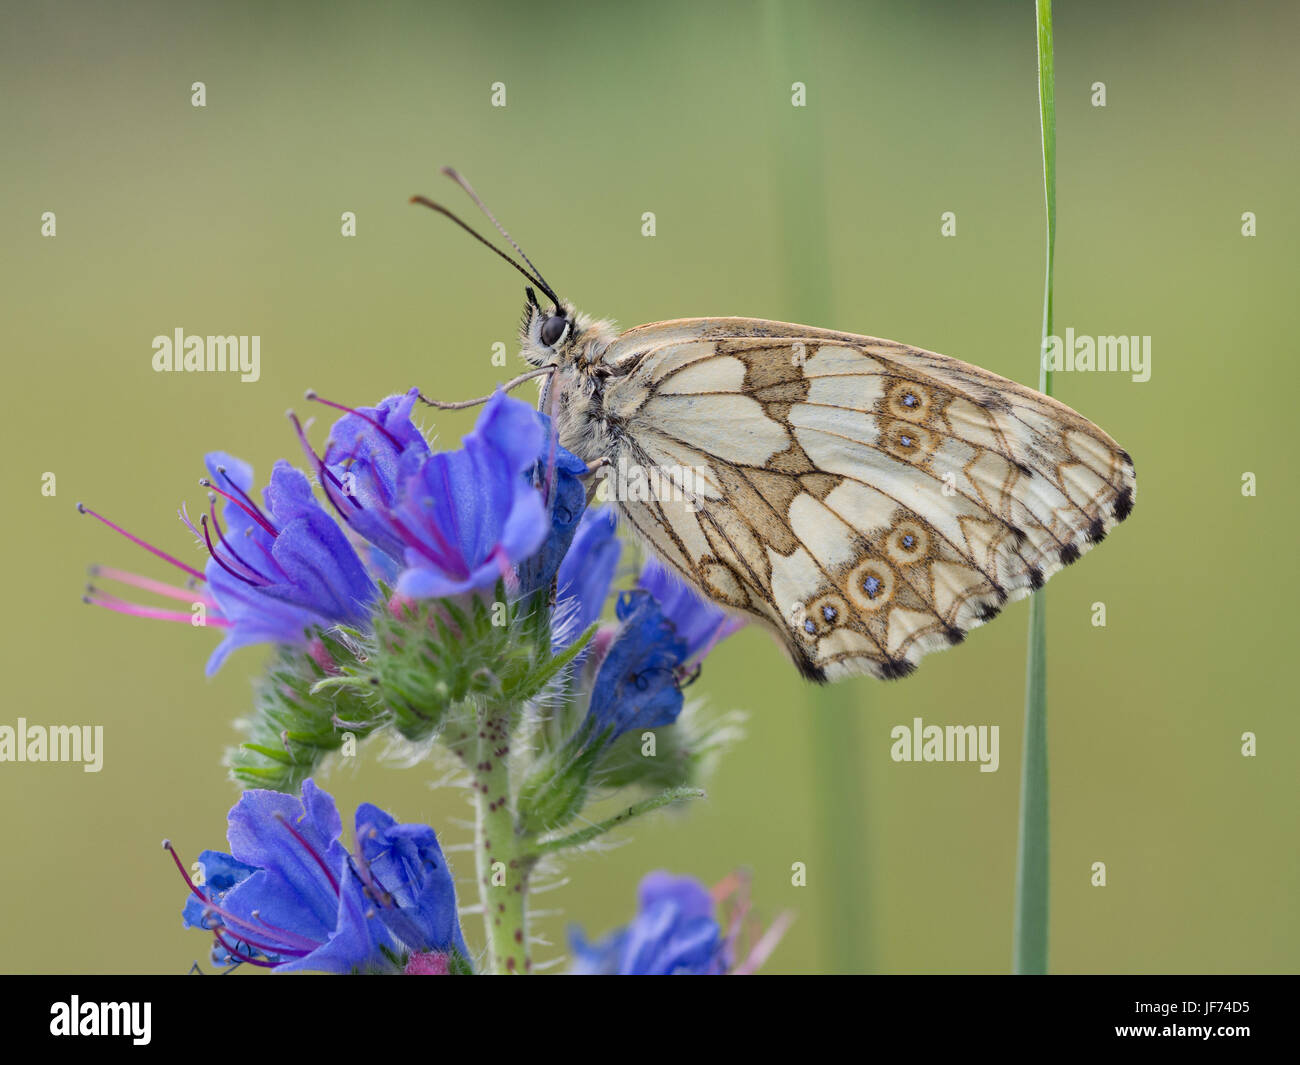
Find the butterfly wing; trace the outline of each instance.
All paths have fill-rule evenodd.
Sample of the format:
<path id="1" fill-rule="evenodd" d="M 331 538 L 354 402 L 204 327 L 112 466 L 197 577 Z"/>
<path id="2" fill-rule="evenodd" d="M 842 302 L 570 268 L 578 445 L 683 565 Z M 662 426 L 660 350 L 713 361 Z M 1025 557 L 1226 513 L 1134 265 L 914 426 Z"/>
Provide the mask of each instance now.
<path id="1" fill-rule="evenodd" d="M 1134 463 L 1104 431 L 1054 399 L 970 364 L 890 341 L 756 319 L 719 318 L 658 323 L 624 332 L 604 355 L 613 372 L 604 393 L 604 414 L 616 428 L 616 463 L 661 471 L 657 492 L 619 493 L 622 514 L 651 548 L 708 598 L 760 621 L 778 634 L 805 675 L 818 681 L 865 671 L 881 678 L 907 675 L 926 652 L 952 645 L 1084 553 L 1132 510 L 1135 494 Z"/>

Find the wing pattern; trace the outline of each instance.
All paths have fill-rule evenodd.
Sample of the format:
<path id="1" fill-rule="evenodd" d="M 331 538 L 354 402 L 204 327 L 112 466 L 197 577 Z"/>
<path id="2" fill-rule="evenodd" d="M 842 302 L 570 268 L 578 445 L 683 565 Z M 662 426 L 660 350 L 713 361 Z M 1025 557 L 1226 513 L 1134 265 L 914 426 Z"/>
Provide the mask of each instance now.
<path id="1" fill-rule="evenodd" d="M 928 651 L 952 645 L 1079 557 L 1131 512 L 1136 494 L 1133 461 L 1107 434 L 1066 406 L 1021 385 L 963 362 L 890 341 L 753 319 L 693 319 L 641 327 L 622 334 L 606 357 L 618 369 L 605 390 L 604 409 L 618 442 L 618 461 L 656 469 L 673 491 L 658 491 L 654 498 L 618 501 L 625 519 L 655 551 L 712 600 L 755 618 L 777 632 L 805 675 L 818 681 L 865 671 L 879 677 L 904 677 Z"/>

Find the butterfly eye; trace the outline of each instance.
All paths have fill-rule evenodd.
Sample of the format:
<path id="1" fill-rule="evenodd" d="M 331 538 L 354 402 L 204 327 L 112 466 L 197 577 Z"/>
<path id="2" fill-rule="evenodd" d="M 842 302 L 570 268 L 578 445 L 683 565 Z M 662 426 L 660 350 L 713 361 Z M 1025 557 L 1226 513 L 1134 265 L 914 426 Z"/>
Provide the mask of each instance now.
<path id="1" fill-rule="evenodd" d="M 568 324 L 567 319 L 562 316 L 551 316 L 544 321 L 540 330 L 540 339 L 545 346 L 550 347 L 557 343 L 565 331 Z"/>

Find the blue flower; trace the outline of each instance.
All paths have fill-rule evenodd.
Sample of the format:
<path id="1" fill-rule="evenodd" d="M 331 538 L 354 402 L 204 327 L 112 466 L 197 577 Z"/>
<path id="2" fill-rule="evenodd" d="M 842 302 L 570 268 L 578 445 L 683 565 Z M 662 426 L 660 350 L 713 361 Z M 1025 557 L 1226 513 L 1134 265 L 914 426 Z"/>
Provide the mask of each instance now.
<path id="1" fill-rule="evenodd" d="M 664 614 L 672 623 L 677 633 L 687 644 L 686 660 L 702 657 L 719 642 L 740 629 L 745 622 L 703 599 L 671 570 L 654 558 L 646 562 L 638 581 L 640 587 L 651 593 L 659 604 Z"/>
<path id="2" fill-rule="evenodd" d="M 333 798 L 308 779 L 303 783 L 301 800 L 273 791 L 247 790 L 229 814 L 227 835 L 232 853 L 202 851 L 203 884 L 193 883 L 169 842 L 165 844 L 191 889 L 182 917 L 185 925 L 214 933 L 213 963 L 245 962 L 282 972 L 317 971 L 334 973 L 396 971 L 406 955 L 423 963 L 421 971 L 446 971 L 467 966 L 468 953 L 459 927 L 453 881 L 432 829 L 416 825 L 401 825 L 369 803 L 358 808 L 355 821 L 358 850 L 351 855 L 340 841 L 341 823 Z M 447 958 L 449 966 L 428 968 L 429 956 Z"/>
<path id="3" fill-rule="evenodd" d="M 663 871 L 648 874 L 640 883 L 638 912 L 632 922 L 596 943 L 588 943 L 580 929 L 570 929 L 570 943 L 574 956 L 573 973 L 588 975 L 723 975 L 730 965 L 729 946 L 714 916 L 714 903 L 708 889 L 690 877 L 675 877 Z"/>
<path id="4" fill-rule="evenodd" d="M 616 615 L 622 624 L 600 663 L 592 689 L 587 718 L 591 737 L 605 736 L 608 743 L 632 728 L 654 728 L 671 724 L 678 718 L 683 705 L 683 696 L 678 682 L 677 669 L 686 660 L 689 648 L 649 592 L 635 590 L 622 594 L 616 607 Z"/>
<path id="5" fill-rule="evenodd" d="M 365 884 L 381 903 L 378 916 L 395 938 L 425 954 L 431 951 L 444 953 L 451 947 L 467 958 L 468 954 L 459 925 L 454 886 L 433 829 L 421 824 L 404 825 L 376 806 L 366 803 L 358 807 L 355 820 L 361 870 Z"/>
<path id="6" fill-rule="evenodd" d="M 621 555 L 621 543 L 616 534 L 615 514 L 612 507 L 604 506 L 586 510 L 557 573 L 557 611 L 554 626 L 553 649 L 557 652 L 567 646 L 601 616 Z"/>
<path id="7" fill-rule="evenodd" d="M 498 391 L 487 403 L 473 431 L 464 439 L 462 450 L 422 456 L 410 448 L 402 454 L 397 475 L 398 498 L 390 517 L 405 542 L 404 569 L 397 580 L 397 593 L 410 598 L 447 597 L 494 588 L 499 579 L 513 580 L 513 568 L 533 555 L 544 543 L 551 525 L 541 495 L 527 477 L 537 463 L 546 433 L 531 407 Z"/>
<path id="8" fill-rule="evenodd" d="M 568 553 L 586 508 L 586 484 L 580 479 L 589 471 L 586 463 L 563 447 L 552 436 L 549 419 L 545 415 L 537 413 L 544 435 L 541 453 L 532 470 L 531 481 L 543 494 L 550 520 L 550 529 L 540 551 L 520 567 L 520 594 L 526 595 L 537 589 L 548 587 Z"/>
<path id="9" fill-rule="evenodd" d="M 210 488 L 227 499 L 223 510 L 224 530 L 213 509 L 201 519 L 202 531 L 189 526 L 205 543 L 211 556 L 205 571 L 209 589 L 229 627 L 226 635 L 207 663 L 207 674 L 214 673 L 233 649 L 258 642 L 303 643 L 310 627 L 363 622 L 377 589 L 344 532 L 314 499 L 309 480 L 282 460 L 275 465 L 269 485 L 263 492 L 264 510 L 252 500 L 253 471 L 246 463 L 218 451 L 206 456 Z"/>
<path id="10" fill-rule="evenodd" d="M 408 544 L 392 520 L 391 512 L 397 501 L 402 456 L 413 455 L 413 461 L 421 461 L 431 453 L 427 442 L 410 418 L 420 390 L 414 389 L 387 397 L 374 407 L 353 409 L 309 394 L 309 398 L 347 412 L 332 426 L 323 456 L 316 456 L 295 420 L 304 449 L 314 462 L 324 494 L 351 528 L 395 563 L 400 563 Z"/>

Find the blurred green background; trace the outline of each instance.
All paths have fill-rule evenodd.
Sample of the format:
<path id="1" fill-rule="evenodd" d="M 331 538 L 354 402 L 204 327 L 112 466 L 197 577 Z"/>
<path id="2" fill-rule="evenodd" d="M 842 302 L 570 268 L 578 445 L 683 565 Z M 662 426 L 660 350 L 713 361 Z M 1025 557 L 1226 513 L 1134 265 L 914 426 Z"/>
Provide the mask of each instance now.
<path id="1" fill-rule="evenodd" d="M 406 203 L 418 191 L 471 210 L 436 168 L 459 166 L 564 296 L 626 325 L 695 314 L 793 317 L 820 301 L 818 325 L 900 339 L 1033 383 L 1040 328 L 1043 222 L 1032 3 L 800 4 L 785 11 L 752 3 L 367 5 L 55 4 L 6 9 L 0 43 L 0 285 L 5 295 L 3 722 L 103 724 L 106 765 L 96 776 L 75 765 L 0 764 L 6 845 L 0 855 L 0 967 L 7 971 L 184 971 L 208 943 L 179 924 L 184 890 L 157 842 L 170 836 L 187 856 L 224 844 L 224 814 L 237 795 L 220 764 L 263 654 L 240 652 L 212 682 L 201 673 L 216 632 L 115 616 L 79 603 L 85 565 L 94 560 L 168 577 L 167 570 L 73 509 L 79 499 L 191 561 L 200 558 L 173 514 L 181 500 L 199 503 L 202 452 L 228 448 L 265 470 L 297 449 L 283 412 L 308 388 L 359 405 L 414 384 L 447 399 L 481 394 L 513 372 L 521 279 L 443 220 Z M 1059 149 L 1058 331 L 1153 336 L 1153 377 L 1058 374 L 1057 395 L 1107 429 L 1135 456 L 1140 486 L 1134 519 L 1049 587 L 1053 970 L 1064 972 L 1296 971 L 1300 957 L 1293 612 L 1297 594 L 1295 440 L 1297 90 L 1294 4 L 1063 4 L 1055 10 Z M 572 861 L 567 886 L 537 899 L 554 958 L 571 919 L 599 933 L 629 917 L 639 876 L 660 867 L 713 881 L 747 866 L 759 912 L 798 911 L 770 971 L 1003 972 L 1009 968 L 1027 603 L 900 683 L 853 682 L 827 695 L 805 686 L 762 632 L 745 631 L 712 656 L 694 693 L 749 712 L 748 737 L 721 765 L 705 802 L 622 835 L 623 846 Z M 347 811 L 364 798 L 465 843 L 463 792 L 431 789 L 429 771 L 383 765 L 374 749 L 323 779 Z M 151 338 L 175 330 L 262 336 L 262 380 L 152 372 Z M 889 730 L 912 721 L 1001 725 L 1001 768 L 891 762 Z M 473 422 L 459 413 L 427 422 L 451 446 Z M 790 107 L 790 81 L 807 83 L 807 109 Z M 505 371 L 489 363 L 496 340 L 513 353 Z M 957 237 L 940 237 L 941 212 L 957 212 Z M 358 236 L 340 236 L 341 212 L 356 211 Z M 1092 862 L 1106 862 L 1108 887 L 1089 886 Z M 43 211 L 57 213 L 57 238 L 39 235 Z M 1257 213 L 1258 237 L 1240 235 L 1242 212 Z M 1258 757 L 1241 756 L 1242 732 L 1258 734 Z M 207 107 L 191 107 L 191 82 L 206 82 Z M 489 106 L 495 81 L 506 83 L 508 107 Z M 1258 475 L 1258 496 L 1242 497 L 1242 472 Z M 807 863 L 807 887 L 791 886 L 792 863 Z M 1092 603 L 1106 603 L 1108 626 L 1091 626 Z M 656 212 L 657 236 L 640 236 L 644 211 Z M 1090 105 L 1093 82 L 1106 83 L 1107 107 Z M 41 495 L 42 473 L 57 474 L 57 496 Z"/>

